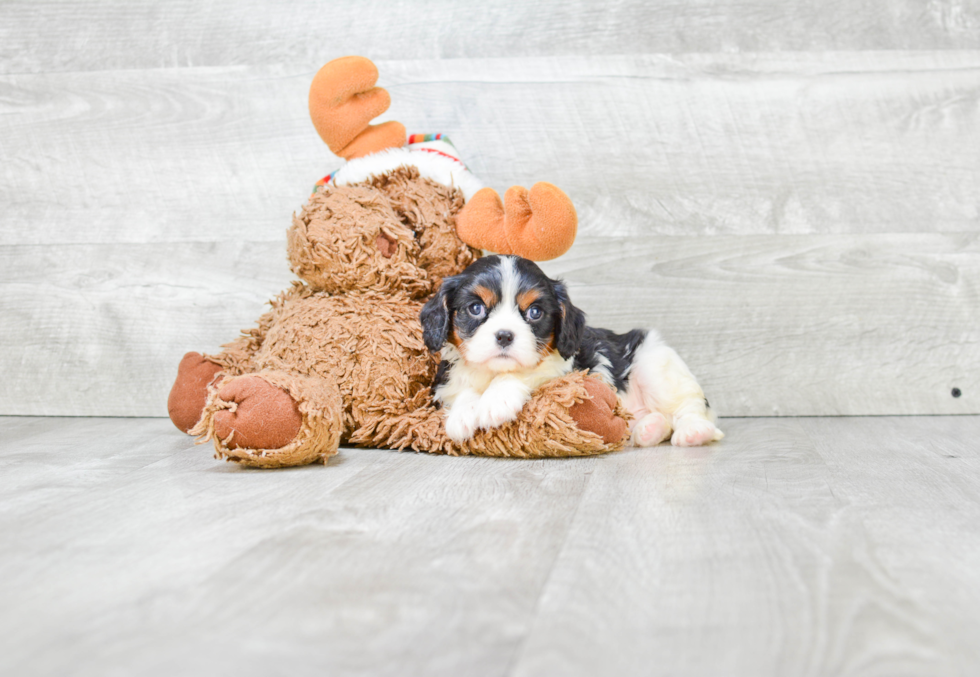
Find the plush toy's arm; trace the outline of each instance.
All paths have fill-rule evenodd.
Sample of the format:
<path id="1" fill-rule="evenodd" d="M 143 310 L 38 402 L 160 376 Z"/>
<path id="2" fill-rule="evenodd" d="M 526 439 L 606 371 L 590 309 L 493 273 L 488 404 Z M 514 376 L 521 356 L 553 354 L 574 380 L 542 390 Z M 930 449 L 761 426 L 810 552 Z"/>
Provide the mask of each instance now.
<path id="1" fill-rule="evenodd" d="M 460 455 L 478 455 L 534 458 L 575 456 L 605 453 L 623 448 L 628 440 L 627 420 L 629 416 L 609 387 L 582 372 L 574 372 L 546 384 L 537 390 L 522 411 L 517 420 L 492 430 L 480 430 L 468 441 L 458 444 L 448 438 L 445 431 L 444 412 L 432 405 L 429 391 L 421 392 L 419 406 L 400 415 L 386 417 L 368 430 L 356 431 L 349 441 L 354 444 Z"/>

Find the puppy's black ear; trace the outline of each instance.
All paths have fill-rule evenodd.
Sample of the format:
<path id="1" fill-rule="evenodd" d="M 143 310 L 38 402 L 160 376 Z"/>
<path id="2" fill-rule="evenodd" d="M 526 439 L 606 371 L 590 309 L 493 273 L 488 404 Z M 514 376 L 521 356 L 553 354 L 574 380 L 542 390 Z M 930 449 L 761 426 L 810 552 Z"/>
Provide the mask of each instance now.
<path id="1" fill-rule="evenodd" d="M 575 355 L 579 350 L 583 339 L 586 322 L 585 313 L 572 304 L 569 298 L 566 286 L 560 281 L 553 281 L 553 288 L 560 307 L 561 313 L 555 328 L 556 347 L 562 358 L 567 359 Z"/>
<path id="2" fill-rule="evenodd" d="M 454 277 L 450 277 L 443 280 L 436 295 L 425 304 L 420 313 L 420 320 L 423 330 L 423 337 L 426 347 L 432 352 L 436 352 L 442 349 L 448 339 L 452 316 L 451 306 L 453 293 L 458 285 L 458 280 Z"/>

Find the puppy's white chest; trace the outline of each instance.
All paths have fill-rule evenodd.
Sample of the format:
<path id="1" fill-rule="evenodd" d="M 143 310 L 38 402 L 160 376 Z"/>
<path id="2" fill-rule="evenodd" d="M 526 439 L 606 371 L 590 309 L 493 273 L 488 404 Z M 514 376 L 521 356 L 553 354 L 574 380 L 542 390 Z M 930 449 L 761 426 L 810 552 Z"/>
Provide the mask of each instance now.
<path id="1" fill-rule="evenodd" d="M 552 360 L 550 369 L 526 370 L 502 373 L 488 372 L 489 378 L 463 363 L 455 364 L 452 371 L 463 373 L 454 379 L 451 372 L 448 383 L 436 390 L 436 398 L 443 402 L 447 411 L 446 430 L 449 437 L 458 442 L 468 439 L 479 429 L 487 430 L 497 428 L 516 419 L 536 387 L 570 369 L 571 362 L 564 360 Z M 482 392 L 469 384 L 483 387 Z"/>
<path id="2" fill-rule="evenodd" d="M 446 382 L 435 390 L 434 398 L 447 408 L 451 408 L 462 393 L 467 392 L 483 395 L 490 389 L 491 396 L 495 390 L 490 387 L 496 382 L 519 382 L 528 394 L 547 382 L 569 373 L 572 369 L 573 358 L 563 359 L 556 350 L 544 358 L 533 368 L 516 370 L 502 373 L 478 366 L 468 364 L 453 346 L 447 345 L 443 352 L 443 358 L 450 363 Z"/>

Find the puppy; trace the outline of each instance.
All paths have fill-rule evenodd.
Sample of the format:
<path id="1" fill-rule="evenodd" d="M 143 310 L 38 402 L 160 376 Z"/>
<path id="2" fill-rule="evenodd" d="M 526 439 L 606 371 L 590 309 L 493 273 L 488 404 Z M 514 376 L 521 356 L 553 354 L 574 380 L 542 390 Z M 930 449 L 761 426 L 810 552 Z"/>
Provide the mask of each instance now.
<path id="1" fill-rule="evenodd" d="M 491 256 L 480 258 L 460 274 L 444 279 L 438 293 L 424 305 L 420 316 L 425 344 L 431 352 L 441 351 L 441 361 L 434 386 L 434 399 L 447 410 L 446 432 L 455 442 L 470 439 L 478 429 L 493 429 L 515 419 L 537 386 L 575 370 L 588 370 L 614 387 L 635 419 L 631 426 L 632 443 L 637 446 L 654 446 L 669 437 L 675 446 L 697 446 L 723 438 L 701 389 L 688 367 L 655 331 L 635 329 L 623 335 L 587 326 L 584 313 L 570 302 L 565 284 L 548 278 L 535 263 L 517 256 Z"/>

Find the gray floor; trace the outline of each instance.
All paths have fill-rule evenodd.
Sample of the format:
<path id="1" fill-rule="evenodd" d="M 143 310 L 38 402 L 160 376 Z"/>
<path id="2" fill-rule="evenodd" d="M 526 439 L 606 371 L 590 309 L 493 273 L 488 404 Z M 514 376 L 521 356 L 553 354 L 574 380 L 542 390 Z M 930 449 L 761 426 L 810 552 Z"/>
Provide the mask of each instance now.
<path id="1" fill-rule="evenodd" d="M 195 447 L 165 419 L 0 418 L 0 673 L 5 675 L 350 674 L 373 675 L 976 675 L 980 655 L 980 417 L 725 419 L 726 440 L 712 448 L 632 450 L 601 458 L 531 461 L 436 457 L 376 450 L 345 450 L 326 467 L 251 472 L 211 458 L 208 447 Z"/>

